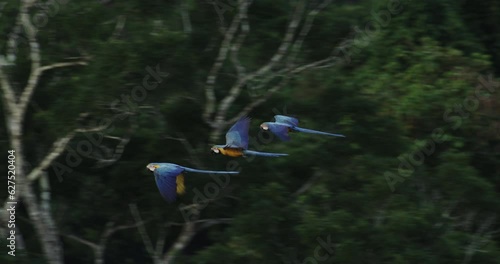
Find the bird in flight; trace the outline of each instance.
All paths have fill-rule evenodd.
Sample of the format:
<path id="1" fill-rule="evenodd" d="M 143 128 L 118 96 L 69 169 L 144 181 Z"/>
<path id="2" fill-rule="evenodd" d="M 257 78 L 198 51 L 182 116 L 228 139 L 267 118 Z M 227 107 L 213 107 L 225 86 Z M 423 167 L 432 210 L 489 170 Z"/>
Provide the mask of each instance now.
<path id="1" fill-rule="evenodd" d="M 299 122 L 298 119 L 292 117 L 281 115 L 274 115 L 275 122 L 267 122 L 260 124 L 260 128 L 267 131 L 270 131 L 283 141 L 289 141 L 290 139 L 289 132 L 299 132 L 324 135 L 339 137 L 346 137 L 340 134 L 335 134 L 314 130 L 298 127 Z"/>
<path id="2" fill-rule="evenodd" d="M 214 145 L 211 149 L 214 153 L 219 154 L 226 155 L 232 157 L 239 157 L 249 155 L 261 156 L 270 157 L 277 157 L 286 156 L 289 154 L 260 152 L 256 151 L 248 150 L 249 136 L 249 132 L 250 118 L 246 117 L 243 117 L 236 122 L 229 130 L 226 134 L 226 145 Z"/>
<path id="3" fill-rule="evenodd" d="M 183 173 L 186 172 L 202 173 L 213 174 L 239 174 L 239 171 L 217 171 L 199 170 L 181 166 L 176 164 L 170 163 L 151 163 L 147 165 L 147 169 L 148 169 L 154 173 L 156 183 L 162 197 L 168 202 L 172 202 L 176 200 L 177 195 L 181 195 L 185 193 L 184 177 Z"/>

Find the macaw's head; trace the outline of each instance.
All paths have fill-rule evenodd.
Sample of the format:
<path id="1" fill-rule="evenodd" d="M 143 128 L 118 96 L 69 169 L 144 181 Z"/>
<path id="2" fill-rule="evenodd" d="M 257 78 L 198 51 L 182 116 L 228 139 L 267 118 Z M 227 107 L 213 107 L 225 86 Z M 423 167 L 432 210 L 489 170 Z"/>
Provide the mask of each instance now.
<path id="1" fill-rule="evenodd" d="M 263 130 L 267 130 L 265 131 L 269 130 L 269 127 L 268 122 L 264 122 L 266 123 L 262 123 L 260 126 L 260 128 Z"/>
<path id="2" fill-rule="evenodd" d="M 211 152 L 216 153 L 214 154 L 219 154 L 221 151 L 221 147 L 220 147 L 216 145 L 211 148 Z"/>
<path id="3" fill-rule="evenodd" d="M 157 163 L 151 163 L 147 165 L 147 169 L 148 169 L 153 172 L 158 168 L 161 166 Z"/>

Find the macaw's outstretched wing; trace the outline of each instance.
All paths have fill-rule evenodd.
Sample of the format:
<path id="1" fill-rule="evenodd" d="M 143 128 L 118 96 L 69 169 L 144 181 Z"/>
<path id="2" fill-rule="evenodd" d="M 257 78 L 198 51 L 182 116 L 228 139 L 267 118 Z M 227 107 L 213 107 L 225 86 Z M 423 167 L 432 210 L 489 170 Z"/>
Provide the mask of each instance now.
<path id="1" fill-rule="evenodd" d="M 278 123 L 267 123 L 267 126 L 269 130 L 270 131 L 279 138 L 283 141 L 288 141 L 290 140 L 289 131 L 289 127 L 286 125 L 285 125 Z"/>
<path id="2" fill-rule="evenodd" d="M 237 121 L 229 130 L 226 134 L 226 146 L 235 148 L 239 148 L 248 149 L 249 135 L 250 118 L 246 117 L 243 117 Z"/>
<path id="3" fill-rule="evenodd" d="M 171 202 L 176 200 L 177 193 L 182 194 L 184 189 L 184 179 L 182 173 L 184 169 L 179 166 L 170 166 L 166 168 L 159 168 L 155 170 L 154 174 L 156 183 L 161 195 L 166 201 Z"/>
<path id="4" fill-rule="evenodd" d="M 292 126 L 298 126 L 299 122 L 297 118 L 289 117 L 290 116 L 279 115 L 275 115 L 274 118 L 276 123 L 280 123 L 285 124 Z"/>

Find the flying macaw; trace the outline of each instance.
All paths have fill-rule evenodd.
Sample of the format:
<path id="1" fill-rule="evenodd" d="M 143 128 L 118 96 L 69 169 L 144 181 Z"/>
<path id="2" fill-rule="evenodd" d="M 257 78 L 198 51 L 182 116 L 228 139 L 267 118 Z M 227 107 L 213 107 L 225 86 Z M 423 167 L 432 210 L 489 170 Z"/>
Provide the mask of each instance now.
<path id="1" fill-rule="evenodd" d="M 226 134 L 226 145 L 215 145 L 210 149 L 215 153 L 225 155 L 232 157 L 239 157 L 247 155 L 261 156 L 270 157 L 277 157 L 286 156 L 289 154 L 259 152 L 257 151 L 248 150 L 249 134 L 248 134 L 250 122 L 250 118 L 246 117 L 243 117 L 234 124 L 229 130 Z"/>
<path id="2" fill-rule="evenodd" d="M 260 127 L 261 129 L 270 131 L 283 141 L 289 141 L 290 139 L 289 132 L 301 132 L 315 134 L 325 135 L 339 137 L 346 137 L 340 134 L 335 134 L 319 131 L 298 127 L 298 123 L 299 123 L 298 119 L 292 117 L 281 115 L 274 115 L 275 122 L 266 122 L 261 124 Z"/>
<path id="3" fill-rule="evenodd" d="M 160 193 L 167 202 L 172 202 L 176 200 L 177 194 L 181 195 L 185 193 L 184 178 L 183 172 L 207 173 L 212 174 L 238 174 L 238 171 L 217 171 L 199 170 L 181 166 L 176 164 L 170 163 L 151 163 L 146 166 L 150 171 L 154 172 L 155 180 Z"/>

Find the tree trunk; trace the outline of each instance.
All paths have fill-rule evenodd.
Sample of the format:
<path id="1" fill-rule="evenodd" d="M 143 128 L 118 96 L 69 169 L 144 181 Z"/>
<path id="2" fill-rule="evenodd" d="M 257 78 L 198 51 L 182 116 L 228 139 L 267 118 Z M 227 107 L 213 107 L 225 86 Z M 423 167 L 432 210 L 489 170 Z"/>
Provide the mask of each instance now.
<path id="1" fill-rule="evenodd" d="M 49 225 L 47 220 L 53 221 L 50 212 L 41 212 L 34 190 L 26 177 L 24 165 L 24 159 L 22 139 L 22 121 L 18 118 L 12 118 L 9 123 L 9 128 L 11 136 L 11 142 L 13 150 L 15 150 L 16 162 L 16 176 L 18 189 L 16 193 L 20 194 L 20 198 L 25 206 L 30 219 L 34 226 L 39 238 L 43 251 L 48 263 L 55 264 L 63 263 L 62 248 L 56 229 L 54 225 Z"/>

